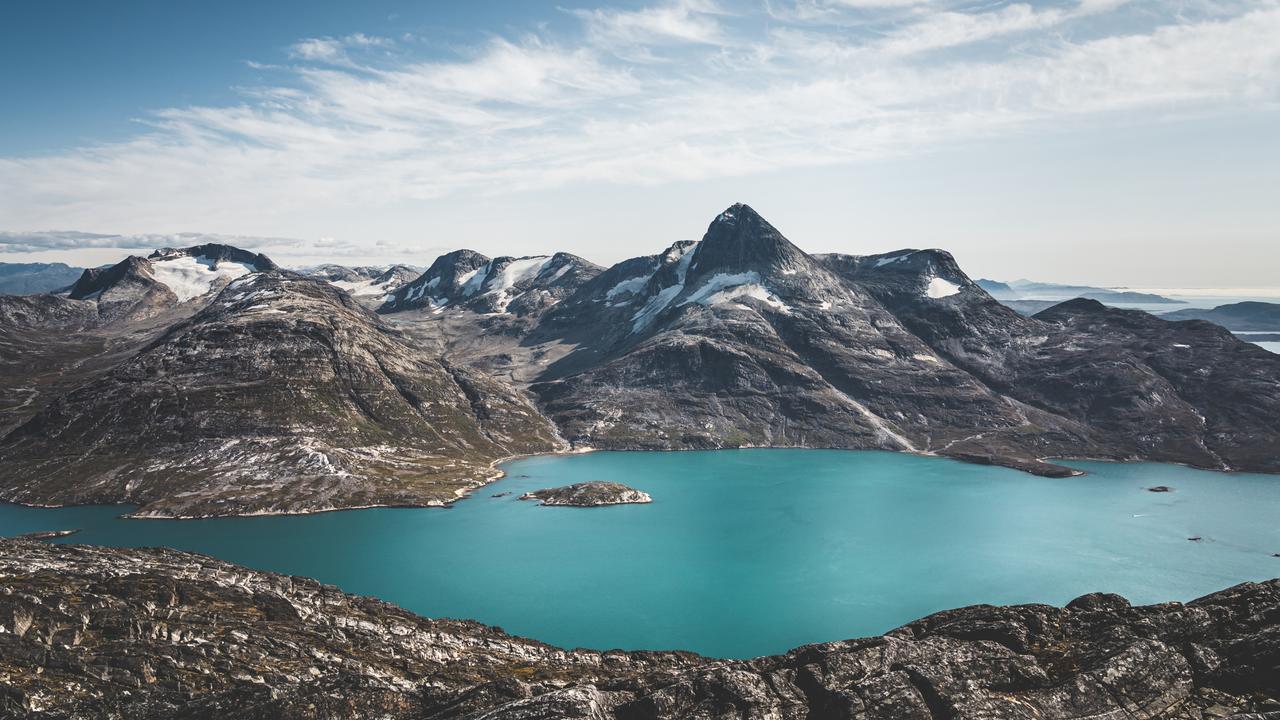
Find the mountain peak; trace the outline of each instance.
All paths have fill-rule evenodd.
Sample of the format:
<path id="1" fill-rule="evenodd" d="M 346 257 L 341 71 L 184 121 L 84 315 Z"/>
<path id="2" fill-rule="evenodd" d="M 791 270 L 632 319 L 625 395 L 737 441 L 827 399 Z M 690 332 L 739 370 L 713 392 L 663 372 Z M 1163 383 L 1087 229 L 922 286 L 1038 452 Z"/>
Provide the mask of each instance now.
<path id="1" fill-rule="evenodd" d="M 699 271 L 718 270 L 736 270 L 779 267 L 796 267 L 807 256 L 750 206 L 737 202 L 714 219 L 698 247 L 694 264 Z"/>

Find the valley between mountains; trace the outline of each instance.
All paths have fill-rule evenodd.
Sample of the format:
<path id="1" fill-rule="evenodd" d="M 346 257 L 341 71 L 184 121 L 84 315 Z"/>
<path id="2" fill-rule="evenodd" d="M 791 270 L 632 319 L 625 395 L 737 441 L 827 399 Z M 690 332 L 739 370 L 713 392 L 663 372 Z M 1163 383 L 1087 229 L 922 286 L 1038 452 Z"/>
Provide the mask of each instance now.
<path id="1" fill-rule="evenodd" d="M 439 257 L 420 275 L 408 268 L 321 268 L 306 274 L 281 269 L 263 255 L 221 245 L 168 249 L 86 273 L 65 293 L 0 298 L 0 499 L 32 505 L 130 503 L 144 517 L 195 517 L 313 512 L 366 506 L 448 504 L 496 476 L 494 462 L 516 455 L 588 449 L 694 449 L 759 446 L 888 449 L 1008 466 L 1054 477 L 1074 472 L 1045 458 L 1147 459 L 1221 470 L 1280 472 L 1280 358 L 1203 319 L 1175 322 L 1086 300 L 1066 301 L 1027 318 L 996 301 L 943 250 L 908 250 L 869 256 L 807 254 L 745 204 L 717 215 L 702 238 L 604 268 L 571 254 L 493 259 L 465 249 Z"/>

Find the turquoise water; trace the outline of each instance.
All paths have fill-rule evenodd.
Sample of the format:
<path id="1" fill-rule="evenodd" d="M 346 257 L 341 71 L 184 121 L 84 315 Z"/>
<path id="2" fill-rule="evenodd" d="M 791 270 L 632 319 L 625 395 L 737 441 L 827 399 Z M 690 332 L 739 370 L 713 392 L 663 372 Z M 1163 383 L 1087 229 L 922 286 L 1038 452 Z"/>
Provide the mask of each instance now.
<path id="1" fill-rule="evenodd" d="M 1138 602 L 1185 600 L 1237 583 L 1280 575 L 1280 476 L 1220 474 L 1167 465 L 1072 462 L 1091 474 L 1073 479 L 1044 479 L 1009 470 L 892 453 L 809 450 L 733 450 L 673 453 L 607 453 L 522 459 L 504 466 L 510 475 L 450 509 L 377 509 L 306 516 L 185 521 L 118 520 L 119 507 L 36 509 L 0 505 L 0 534 L 78 527 L 85 530 L 70 541 L 128 546 L 163 545 L 203 552 L 252 567 L 320 578 L 348 591 L 378 596 L 425 615 L 473 618 L 558 645 L 603 648 L 682 648 L 730 658 L 780 652 L 800 644 L 880 633 L 931 612 L 972 603 L 1045 602 L 1059 604 L 1093 590 L 1119 592 Z M 619 481 L 653 494 L 653 504 L 584 509 L 540 507 L 514 499 L 527 490 L 593 479 Z M 1177 490 L 1159 495 L 1142 489 L 1159 483 Z"/>

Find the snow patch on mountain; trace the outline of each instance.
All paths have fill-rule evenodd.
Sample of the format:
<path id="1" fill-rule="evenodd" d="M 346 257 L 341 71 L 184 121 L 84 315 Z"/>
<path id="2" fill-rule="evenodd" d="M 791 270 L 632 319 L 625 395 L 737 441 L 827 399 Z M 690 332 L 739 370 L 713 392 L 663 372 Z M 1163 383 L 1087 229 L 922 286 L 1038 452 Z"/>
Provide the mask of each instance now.
<path id="1" fill-rule="evenodd" d="M 914 254 L 914 251 L 907 251 L 907 252 L 877 259 L 875 266 L 876 268 L 902 261 Z"/>
<path id="2" fill-rule="evenodd" d="M 151 260 L 150 267 L 154 279 L 166 286 L 183 302 L 202 296 L 210 292 L 216 282 L 233 280 L 256 271 L 253 267 L 239 263 L 225 261 L 219 262 L 203 256 L 196 257 L 177 255 L 169 257 Z"/>
<path id="3" fill-rule="evenodd" d="M 685 248 L 672 247 L 664 256 L 664 260 L 678 258 L 676 269 L 677 282 L 671 286 L 665 288 L 658 293 L 639 311 L 633 317 L 633 333 L 639 332 L 648 326 L 670 303 L 677 296 L 684 290 L 685 282 L 689 268 L 695 254 L 692 250 L 697 245 L 692 245 Z"/>
<path id="4" fill-rule="evenodd" d="M 330 281 L 332 285 L 344 290 L 353 296 L 386 295 L 397 288 L 400 284 L 394 279 L 379 283 L 377 278 L 360 281 Z"/>
<path id="5" fill-rule="evenodd" d="M 683 301 L 681 305 L 696 303 L 709 306 L 732 302 L 747 297 L 758 299 L 786 313 L 792 309 L 761 284 L 760 275 L 754 271 L 741 273 L 731 274 L 721 273 L 712 277 L 700 288 Z"/>
<path id="6" fill-rule="evenodd" d="M 935 277 L 930 279 L 929 283 L 926 290 L 926 294 L 929 298 L 938 299 L 948 297 L 959 293 L 961 288 L 957 284 L 939 277 Z"/>
<path id="7" fill-rule="evenodd" d="M 624 280 L 618 283 L 606 293 L 606 300 L 612 300 L 617 296 L 624 293 L 635 294 L 641 292 L 652 276 L 652 274 L 634 277 Z"/>

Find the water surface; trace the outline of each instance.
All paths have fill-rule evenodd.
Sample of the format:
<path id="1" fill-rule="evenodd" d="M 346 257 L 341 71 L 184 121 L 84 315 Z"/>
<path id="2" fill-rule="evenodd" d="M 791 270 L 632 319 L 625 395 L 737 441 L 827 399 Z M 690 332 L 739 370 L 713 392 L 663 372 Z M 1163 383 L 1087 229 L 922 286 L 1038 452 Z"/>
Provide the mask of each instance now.
<path id="1" fill-rule="evenodd" d="M 876 634 L 937 610 L 976 603 L 1046 602 L 1060 604 L 1091 590 L 1118 592 L 1140 603 L 1190 599 L 1238 582 L 1280 576 L 1280 476 L 1214 473 L 1160 464 L 1069 463 L 1090 473 L 1077 479 L 1044 479 L 1010 470 L 893 453 L 810 450 L 731 450 L 671 453 L 608 453 L 523 459 L 504 465 L 510 475 L 450 509 L 378 509 L 305 516 L 182 521 L 118 520 L 119 507 L 37 509 L 0 505 L 0 534 L 75 527 L 85 530 L 68 541 L 125 546 L 163 545 L 203 552 L 252 567 L 320 578 L 352 592 L 378 596 L 425 615 L 473 618 L 558 645 L 634 649 L 682 648 L 729 658 L 779 652 L 804 643 Z M 588 509 L 539 507 L 516 499 L 523 491 L 594 479 L 623 482 L 653 495 L 653 504 Z M 1173 486 L 1172 493 L 1148 493 L 1153 485 Z"/>

